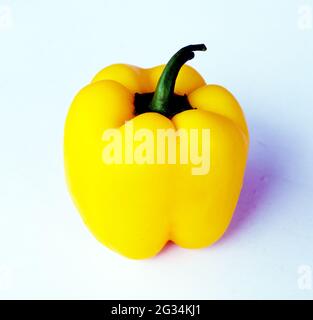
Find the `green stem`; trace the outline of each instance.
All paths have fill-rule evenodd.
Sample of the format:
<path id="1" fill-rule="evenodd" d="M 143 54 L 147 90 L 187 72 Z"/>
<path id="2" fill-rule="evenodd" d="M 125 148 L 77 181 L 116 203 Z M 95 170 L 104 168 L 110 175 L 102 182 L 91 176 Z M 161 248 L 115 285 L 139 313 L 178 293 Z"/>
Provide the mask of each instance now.
<path id="1" fill-rule="evenodd" d="M 174 91 L 176 79 L 181 68 L 187 61 L 193 59 L 195 55 L 193 51 L 206 51 L 206 46 L 203 44 L 199 44 L 195 45 L 189 45 L 181 49 L 175 54 L 174 54 L 165 67 L 163 71 L 157 84 L 157 86 L 150 105 L 150 111 L 158 112 L 162 114 L 166 114 L 170 113 L 170 103 L 171 99 L 174 95 Z"/>

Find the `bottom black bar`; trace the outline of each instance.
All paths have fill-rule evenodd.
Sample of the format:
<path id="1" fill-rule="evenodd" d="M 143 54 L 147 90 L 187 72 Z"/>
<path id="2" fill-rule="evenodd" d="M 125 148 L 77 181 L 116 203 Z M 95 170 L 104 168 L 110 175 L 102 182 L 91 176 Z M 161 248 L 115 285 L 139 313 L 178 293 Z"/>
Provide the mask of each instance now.
<path id="1" fill-rule="evenodd" d="M 94 319 L 192 319 L 209 319 L 217 316 L 220 317 L 229 314 L 251 317 L 260 316 L 266 318 L 271 317 L 276 313 L 280 316 L 287 312 L 289 317 L 293 315 L 298 318 L 302 313 L 312 311 L 312 301 L 238 301 L 230 300 L 226 301 L 188 300 L 120 300 L 122 301 L 114 300 L 103 301 L 81 300 L 70 301 L 64 300 L 54 300 L 50 301 L 44 300 L 19 300 L 15 301 L 0 301 L 0 306 L 2 313 L 12 317 L 12 316 L 35 319 L 39 318 L 42 319 L 46 316 L 57 319 L 67 316 L 72 317 L 76 316 L 81 317 L 85 317 L 89 320 Z"/>

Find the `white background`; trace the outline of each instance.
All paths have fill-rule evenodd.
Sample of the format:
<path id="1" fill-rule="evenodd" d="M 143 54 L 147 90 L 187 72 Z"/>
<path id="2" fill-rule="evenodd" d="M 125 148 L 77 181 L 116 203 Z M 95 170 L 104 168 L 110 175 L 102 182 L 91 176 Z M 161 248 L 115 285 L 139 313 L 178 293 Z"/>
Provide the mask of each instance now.
<path id="1" fill-rule="evenodd" d="M 95 299 L 178 298 L 192 299 L 201 298 L 313 298 L 313 291 L 310 287 L 310 277 L 313 267 L 313 182 L 312 158 L 313 154 L 313 58 L 312 1 L 283 0 L 191 1 L 119 1 L 78 1 L 0 0 L 0 298 L 91 298 Z M 166 62 L 175 51 L 184 45 L 204 42 L 208 48 L 207 53 L 198 53 L 191 64 L 200 71 L 208 83 L 222 84 L 233 92 L 240 102 L 246 115 L 251 134 L 251 147 L 244 188 L 232 223 L 224 238 L 210 248 L 199 250 L 185 250 L 171 245 L 155 258 L 142 261 L 128 260 L 112 252 L 96 241 L 83 224 L 70 199 L 64 180 L 62 146 L 64 120 L 72 98 L 101 68 L 117 61 L 148 67 Z"/>

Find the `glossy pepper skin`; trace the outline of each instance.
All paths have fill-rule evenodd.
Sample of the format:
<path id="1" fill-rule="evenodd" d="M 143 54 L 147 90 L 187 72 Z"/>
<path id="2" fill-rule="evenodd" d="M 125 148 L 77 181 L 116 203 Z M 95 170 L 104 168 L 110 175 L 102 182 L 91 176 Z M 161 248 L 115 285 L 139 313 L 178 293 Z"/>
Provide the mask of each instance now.
<path id="1" fill-rule="evenodd" d="M 110 248 L 129 258 L 140 259 L 151 257 L 157 254 L 169 240 L 184 248 L 200 248 L 209 246 L 221 237 L 230 223 L 241 190 L 248 152 L 249 138 L 247 126 L 241 107 L 230 92 L 218 85 L 207 85 L 198 72 L 184 63 L 194 57 L 193 51 L 206 49 L 204 45 L 191 45 L 182 49 L 170 60 L 168 64 L 146 69 L 124 64 L 116 64 L 106 67 L 96 75 L 92 81 L 77 94 L 71 106 L 66 119 L 64 138 L 64 156 L 66 177 L 71 195 L 86 225 L 98 240 Z M 103 163 L 101 155 L 105 144 L 102 138 L 103 132 L 109 128 L 119 128 L 123 134 L 125 121 L 131 121 L 135 129 L 148 128 L 155 132 L 159 128 L 186 128 L 210 128 L 210 171 L 204 175 L 192 175 L 190 165 L 170 164 L 122 164 L 108 165 Z M 186 95 L 191 108 L 168 110 L 166 104 L 173 95 L 180 96 Z M 145 93 L 151 93 L 152 100 L 144 112 L 137 114 L 135 102 L 137 96 L 143 97 Z"/>

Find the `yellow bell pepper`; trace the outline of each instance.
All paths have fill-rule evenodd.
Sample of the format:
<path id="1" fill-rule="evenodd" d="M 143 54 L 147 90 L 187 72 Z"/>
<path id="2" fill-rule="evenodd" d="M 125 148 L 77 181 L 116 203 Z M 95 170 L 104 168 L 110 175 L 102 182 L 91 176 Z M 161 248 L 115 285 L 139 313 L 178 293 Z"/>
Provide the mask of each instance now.
<path id="1" fill-rule="evenodd" d="M 199 73 L 184 63 L 194 57 L 194 50 L 206 50 L 205 45 L 191 45 L 181 49 L 169 60 L 168 64 L 146 69 L 124 64 L 116 64 L 106 67 L 95 76 L 91 83 L 84 87 L 76 96 L 69 110 L 66 121 L 64 136 L 64 157 L 66 178 L 73 199 L 86 225 L 98 240 L 110 248 L 127 257 L 138 259 L 151 257 L 157 254 L 167 242 L 172 241 L 183 248 L 201 248 L 211 245 L 221 237 L 230 223 L 241 190 L 248 152 L 249 138 L 247 126 L 241 107 L 230 92 L 218 85 L 207 85 Z M 192 173 L 192 163 L 130 163 L 125 160 L 125 154 L 122 155 L 122 163 L 103 163 L 103 149 L 109 144 L 103 138 L 104 130 L 116 128 L 125 139 L 125 123 L 133 125 L 133 130 L 148 129 L 156 136 L 158 129 L 210 130 L 210 169 L 206 174 L 196 175 Z M 140 146 L 138 140 L 134 146 Z"/>

